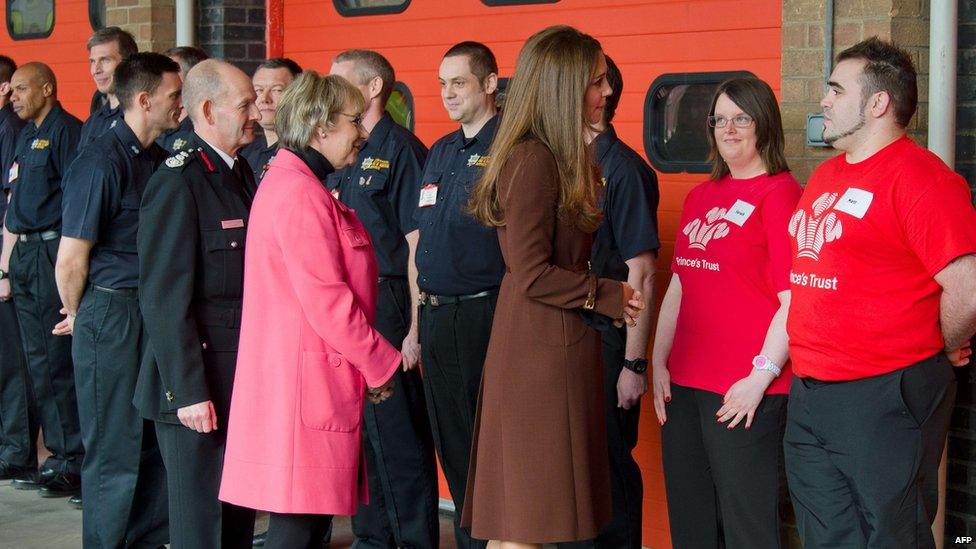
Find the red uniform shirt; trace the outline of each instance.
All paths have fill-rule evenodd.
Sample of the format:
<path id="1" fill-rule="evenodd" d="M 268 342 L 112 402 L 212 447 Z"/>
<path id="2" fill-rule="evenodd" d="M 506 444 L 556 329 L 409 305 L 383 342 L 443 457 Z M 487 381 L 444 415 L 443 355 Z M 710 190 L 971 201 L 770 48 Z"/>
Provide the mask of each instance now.
<path id="1" fill-rule="evenodd" d="M 680 385 L 723 394 L 737 381 L 751 373 L 753 357 L 760 353 L 771 321 L 780 305 L 777 293 L 789 289 L 790 242 L 786 227 L 801 193 L 801 187 L 787 171 L 776 175 L 737 180 L 727 176 L 717 181 L 707 181 L 692 189 L 685 201 L 671 268 L 681 282 L 682 295 L 673 344 L 668 364 L 672 381 Z M 791 375 L 788 364 L 783 366 L 783 374 L 768 387 L 767 394 L 784 394 L 788 392 Z"/>
<path id="2" fill-rule="evenodd" d="M 794 260 L 791 273 L 792 299 L 788 322 L 791 358 L 796 375 L 828 381 L 851 380 L 888 373 L 939 353 L 944 345 L 940 327 L 940 300 L 942 289 L 933 277 L 956 257 L 976 252 L 976 216 L 965 179 L 950 170 L 940 159 L 904 136 L 863 161 L 851 165 L 842 154 L 823 163 L 812 175 L 789 225 Z"/>

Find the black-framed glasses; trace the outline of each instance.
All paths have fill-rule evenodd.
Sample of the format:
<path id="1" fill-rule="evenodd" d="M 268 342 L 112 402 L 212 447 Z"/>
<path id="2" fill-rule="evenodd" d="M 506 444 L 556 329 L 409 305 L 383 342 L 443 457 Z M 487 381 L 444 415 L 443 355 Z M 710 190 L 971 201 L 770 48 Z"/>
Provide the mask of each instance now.
<path id="1" fill-rule="evenodd" d="M 722 116 L 709 116 L 707 120 L 709 127 L 722 128 L 727 126 L 730 121 L 737 128 L 746 128 L 750 126 L 754 123 L 754 119 L 750 115 L 742 114 L 731 118 L 729 118 Z"/>
<path id="2" fill-rule="evenodd" d="M 351 114 L 340 112 L 338 113 L 342 115 L 351 118 L 353 123 L 358 126 L 362 126 L 364 118 L 362 114 Z"/>

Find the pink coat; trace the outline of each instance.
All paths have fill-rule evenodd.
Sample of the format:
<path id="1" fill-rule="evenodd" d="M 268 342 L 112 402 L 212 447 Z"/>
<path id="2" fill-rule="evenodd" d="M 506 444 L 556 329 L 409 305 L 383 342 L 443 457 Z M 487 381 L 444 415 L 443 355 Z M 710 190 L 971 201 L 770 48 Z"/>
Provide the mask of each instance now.
<path id="1" fill-rule="evenodd" d="M 378 275 L 371 241 L 354 212 L 336 201 L 301 159 L 287 150 L 278 152 L 262 181 L 250 214 L 245 261 L 243 319 L 219 499 L 242 506 L 280 513 L 354 514 L 358 503 L 368 501 L 361 424 L 365 387 L 385 384 L 402 362 L 399 352 L 373 328 Z"/>

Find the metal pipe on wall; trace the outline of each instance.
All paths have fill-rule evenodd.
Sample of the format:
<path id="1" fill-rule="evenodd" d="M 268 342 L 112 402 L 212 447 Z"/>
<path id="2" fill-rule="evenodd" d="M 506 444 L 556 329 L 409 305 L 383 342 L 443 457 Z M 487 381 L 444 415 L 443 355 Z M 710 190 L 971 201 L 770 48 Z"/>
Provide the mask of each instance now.
<path id="1" fill-rule="evenodd" d="M 948 166 L 954 167 L 955 154 L 956 112 L 958 8 L 957 0 L 931 0 L 930 13 L 929 86 L 928 109 L 928 148 L 941 158 Z"/>
<path id="2" fill-rule="evenodd" d="M 828 81 L 832 71 L 833 59 L 833 38 L 834 0 L 826 0 L 825 5 L 824 34 L 824 43 L 825 47 L 824 54 L 824 84 Z"/>
<path id="3" fill-rule="evenodd" d="M 194 19 L 195 5 L 195 0 L 175 0 L 175 7 L 176 33 L 176 46 L 195 46 L 195 23 Z"/>

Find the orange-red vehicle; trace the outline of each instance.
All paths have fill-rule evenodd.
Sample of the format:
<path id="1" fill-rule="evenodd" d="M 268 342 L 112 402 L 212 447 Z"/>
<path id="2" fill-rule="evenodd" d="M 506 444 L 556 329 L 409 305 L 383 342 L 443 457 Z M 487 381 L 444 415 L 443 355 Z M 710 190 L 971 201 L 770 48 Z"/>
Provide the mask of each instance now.
<path id="1" fill-rule="evenodd" d="M 392 111 L 428 145 L 457 127 L 447 116 L 440 101 L 437 71 L 442 54 L 453 44 L 467 39 L 483 42 L 494 50 L 503 76 L 510 76 L 522 44 L 533 32 L 554 24 L 570 24 L 598 38 L 624 74 L 625 89 L 614 123 L 620 138 L 647 156 L 659 174 L 661 197 L 659 216 L 662 244 L 658 282 L 659 296 L 667 285 L 675 232 L 686 191 L 705 177 L 704 118 L 714 85 L 731 73 L 748 72 L 763 79 L 779 92 L 782 4 L 773 0 L 473 0 L 268 0 L 268 55 L 292 57 L 304 67 L 327 72 L 336 53 L 349 48 L 375 48 L 393 63 L 399 83 Z M 104 15 L 104 0 L 13 0 L 7 0 L 5 16 L 6 33 L 0 32 L 0 52 L 18 61 L 40 60 L 50 64 L 58 76 L 61 100 L 71 113 L 86 119 L 94 86 L 88 73 L 86 40 Z M 644 476 L 643 545 L 660 549 L 670 547 L 660 452 L 660 433 L 649 397 L 644 400 L 640 436 L 636 454 Z M 30 12 L 29 6 L 35 3 L 51 5 L 50 16 Z M 445 482 L 441 482 L 442 497 L 448 498 Z"/>

